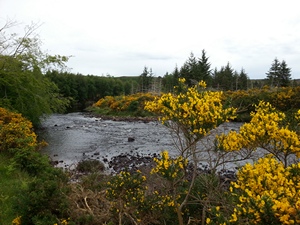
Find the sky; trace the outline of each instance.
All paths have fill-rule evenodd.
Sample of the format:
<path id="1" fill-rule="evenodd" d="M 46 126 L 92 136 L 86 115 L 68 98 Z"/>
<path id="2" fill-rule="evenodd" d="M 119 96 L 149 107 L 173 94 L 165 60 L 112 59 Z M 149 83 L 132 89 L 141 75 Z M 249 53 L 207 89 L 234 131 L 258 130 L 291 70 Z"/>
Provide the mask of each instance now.
<path id="1" fill-rule="evenodd" d="M 52 55 L 58 54 L 68 56 L 72 56 L 67 64 L 71 72 L 85 75 L 138 76 L 143 72 L 144 67 L 151 68 L 155 76 L 163 76 L 174 71 L 176 65 L 179 69 L 188 59 L 191 53 L 200 58 L 204 49 L 213 69 L 219 69 L 229 63 L 233 69 L 240 72 L 243 68 L 251 79 L 266 79 L 266 75 L 276 57 L 279 61 L 285 60 L 289 68 L 291 68 L 292 79 L 300 79 L 300 17 L 298 0 L 196 0 L 70 0 L 0 0 L 0 28 L 9 19 L 22 23 L 17 27 L 22 34 L 24 26 L 33 22 L 43 24 L 37 31 L 43 43 L 42 49 Z"/>

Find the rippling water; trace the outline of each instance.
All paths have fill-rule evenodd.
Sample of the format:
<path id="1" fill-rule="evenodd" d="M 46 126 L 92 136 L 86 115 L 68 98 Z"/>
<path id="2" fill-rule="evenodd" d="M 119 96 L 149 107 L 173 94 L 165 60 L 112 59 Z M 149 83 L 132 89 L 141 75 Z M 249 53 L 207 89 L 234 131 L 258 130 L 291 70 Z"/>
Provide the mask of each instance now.
<path id="1" fill-rule="evenodd" d="M 92 158 L 101 160 L 106 159 L 110 160 L 111 157 L 128 153 L 136 156 L 136 154 L 146 156 L 155 153 L 159 153 L 164 150 L 168 150 L 171 156 L 179 155 L 176 149 L 171 135 L 168 129 L 157 121 L 145 123 L 141 121 L 130 122 L 122 121 L 102 120 L 98 118 L 92 117 L 84 113 L 72 113 L 68 114 L 54 114 L 42 121 L 42 128 L 37 132 L 40 139 L 43 139 L 50 144 L 41 151 L 50 156 L 55 161 L 59 162 L 58 166 L 66 167 L 87 158 Z M 222 125 L 207 138 L 203 140 L 199 146 L 200 150 L 212 145 L 216 132 L 227 132 L 232 129 L 239 129 L 241 123 L 227 123 Z M 208 160 L 212 156 L 203 151 L 200 158 L 204 161 Z M 129 142 L 127 138 L 134 138 L 134 141 Z M 232 167 L 240 166 L 235 164 Z"/>

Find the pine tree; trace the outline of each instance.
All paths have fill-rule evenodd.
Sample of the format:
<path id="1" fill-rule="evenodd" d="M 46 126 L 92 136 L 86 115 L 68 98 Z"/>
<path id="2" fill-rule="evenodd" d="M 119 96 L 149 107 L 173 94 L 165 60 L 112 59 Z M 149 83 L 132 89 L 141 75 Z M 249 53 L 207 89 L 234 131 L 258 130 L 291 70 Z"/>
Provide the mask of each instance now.
<path id="1" fill-rule="evenodd" d="M 140 91 L 145 93 L 149 91 L 150 91 L 153 79 L 153 74 L 152 69 L 148 70 L 149 69 L 145 66 L 143 71 L 141 75 L 140 74 L 139 79 Z"/>
<path id="2" fill-rule="evenodd" d="M 265 73 L 267 74 L 267 78 L 268 82 L 271 87 L 275 85 L 275 86 L 277 85 L 277 81 L 278 75 L 280 68 L 280 63 L 278 59 L 276 57 L 271 65 L 271 67 L 268 72 L 269 73 Z"/>
<path id="3" fill-rule="evenodd" d="M 226 66 L 221 68 L 219 72 L 216 68 L 214 71 L 213 80 L 213 86 L 218 89 L 225 90 L 234 90 L 236 87 L 235 83 L 236 81 L 234 78 L 234 70 L 233 70 L 228 62 Z"/>
<path id="4" fill-rule="evenodd" d="M 240 73 L 239 76 L 239 82 L 238 89 L 245 90 L 247 90 L 248 86 L 248 82 L 249 80 L 248 76 L 243 68 L 242 68 Z"/>
<path id="5" fill-rule="evenodd" d="M 212 77 L 211 74 L 211 65 L 208 61 L 208 59 L 210 58 L 206 57 L 206 53 L 204 49 L 202 51 L 202 55 L 198 62 L 199 64 L 201 75 L 201 80 L 203 80 L 207 82 L 209 84 L 211 84 Z"/>
<path id="6" fill-rule="evenodd" d="M 206 53 L 205 50 L 202 50 L 202 57 L 198 59 L 195 57 L 193 53 L 191 53 L 188 59 L 180 69 L 180 77 L 185 78 L 187 83 L 189 86 L 193 85 L 202 80 L 203 80 L 208 83 L 210 83 L 211 79 L 211 74 L 210 63 L 208 63 L 208 57 L 206 57 Z"/>
<path id="7" fill-rule="evenodd" d="M 278 80 L 279 85 L 285 87 L 289 86 L 289 85 L 291 81 L 291 70 L 292 69 L 288 68 L 287 63 L 283 60 L 280 65 L 280 69 L 279 73 Z"/>
<path id="8" fill-rule="evenodd" d="M 275 58 L 267 74 L 267 79 L 268 83 L 271 87 L 275 86 L 277 87 L 286 86 L 289 84 L 291 75 L 291 69 L 287 67 L 287 65 L 285 61 L 284 60 L 280 63 L 278 59 L 276 58 Z"/>

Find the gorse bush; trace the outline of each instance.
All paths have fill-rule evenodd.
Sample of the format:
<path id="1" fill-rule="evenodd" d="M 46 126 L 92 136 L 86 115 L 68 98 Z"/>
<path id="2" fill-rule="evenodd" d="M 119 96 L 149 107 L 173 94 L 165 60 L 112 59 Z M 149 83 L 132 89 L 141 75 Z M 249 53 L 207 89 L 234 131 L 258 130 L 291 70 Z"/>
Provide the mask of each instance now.
<path id="1" fill-rule="evenodd" d="M 32 123 L 28 120 L 24 118 L 21 114 L 11 112 L 5 109 L 0 107 L 0 151 L 8 151 L 11 149 L 29 147 L 36 147 L 37 143 L 36 135 L 32 129 Z"/>
<path id="2" fill-rule="evenodd" d="M 270 155 L 260 159 L 253 165 L 247 164 L 238 172 L 237 176 L 238 178 L 236 182 L 233 182 L 230 188 L 230 192 L 234 199 L 235 204 L 230 215 L 226 214 L 225 217 L 223 212 L 224 208 L 220 205 L 215 207 L 211 210 L 211 217 L 207 219 L 207 224 L 279 224 L 299 224 L 300 220 L 300 200 L 299 196 L 300 190 L 299 186 L 300 172 L 300 167 L 299 163 L 285 167 L 282 162 L 280 162 L 272 156 Z"/>
<path id="3" fill-rule="evenodd" d="M 16 217 L 12 223 L 25 225 L 28 224 L 54 224 L 66 215 L 67 206 L 66 195 L 66 188 L 67 176 L 59 169 L 53 168 L 50 163 L 48 157 L 42 155 L 37 151 L 41 144 L 37 142 L 36 135 L 33 131 L 31 122 L 26 119 L 20 114 L 14 113 L 0 107 L 0 136 L 1 150 L 0 154 L 5 154 L 10 156 L 10 163 L 8 171 L 21 170 L 29 175 L 28 180 L 20 187 L 19 191 L 14 198 L 13 206 L 13 210 L 15 210 Z"/>
<path id="4" fill-rule="evenodd" d="M 124 219 L 128 221 L 135 224 L 140 223 L 143 218 L 144 213 L 147 208 L 145 198 L 145 191 L 147 190 L 147 186 L 145 185 L 146 177 L 141 175 L 140 170 L 132 174 L 123 170 L 120 174 L 112 178 L 112 179 L 108 184 L 108 188 L 106 192 L 106 196 L 111 202 L 111 209 L 118 219 L 120 225 Z"/>
<path id="5" fill-rule="evenodd" d="M 260 101 L 269 102 L 275 109 L 280 111 L 287 112 L 291 110 L 300 108 L 300 86 L 292 87 L 283 87 L 271 88 L 267 86 L 262 87 L 264 88 L 257 89 L 259 88 L 254 88 L 246 90 L 228 91 L 224 93 L 226 99 L 230 100 L 232 106 L 238 108 L 238 120 L 246 121 L 248 122 L 251 118 L 250 113 L 255 110 L 255 105 L 258 105 Z"/>
<path id="6" fill-rule="evenodd" d="M 213 207 L 211 211 L 211 217 L 207 218 L 207 224 L 299 224 L 300 209 L 299 205 L 300 199 L 299 178 L 300 180 L 300 166 L 298 162 L 300 146 L 299 135 L 297 126 L 288 126 L 285 120 L 285 114 L 276 110 L 270 103 L 260 102 L 256 108 L 256 112 L 251 114 L 252 118 L 250 122 L 243 125 L 238 132 L 234 131 L 219 136 L 219 146 L 226 151 L 238 151 L 244 148 L 254 151 L 258 149 L 263 149 L 268 154 L 260 159 L 252 165 L 248 163 L 239 170 L 237 174 L 237 181 L 231 183 L 230 191 L 233 198 L 231 215 L 224 213 L 224 209 L 221 205 Z M 294 115 L 299 127 L 299 109 L 298 112 Z M 297 129 L 291 131 L 292 127 Z"/>
<path id="7" fill-rule="evenodd" d="M 146 102 L 145 109 L 155 113 L 159 116 L 159 120 L 170 129 L 173 134 L 177 139 L 175 144 L 178 148 L 180 156 L 174 161 L 169 161 L 167 153 L 163 153 L 162 160 L 156 160 L 157 166 L 154 171 L 172 182 L 172 187 L 168 196 L 167 200 L 175 209 L 177 216 L 178 224 L 183 225 L 188 213 L 187 208 L 193 198 L 193 204 L 206 208 L 206 203 L 201 197 L 196 199 L 191 195 L 198 175 L 199 157 L 201 153 L 209 151 L 206 149 L 199 149 L 197 144 L 201 141 L 201 139 L 209 134 L 211 130 L 223 123 L 235 117 L 235 109 L 224 105 L 223 96 L 223 92 L 215 92 L 206 90 L 206 83 L 202 81 L 192 87 L 188 87 L 185 83 L 185 78 L 179 79 L 178 94 L 173 94 L 169 93 L 156 97 L 154 101 Z M 192 165 L 188 170 L 186 163 L 189 158 Z M 186 182 L 188 173 L 190 177 L 188 183 Z M 182 175 L 178 174 L 179 170 Z M 204 209 L 203 215 L 206 213 Z"/>
<path id="8" fill-rule="evenodd" d="M 233 194 L 238 193 L 237 205 L 231 219 L 232 223 L 236 220 L 243 221 L 247 220 L 257 224 L 299 224 L 300 220 L 300 197 L 299 199 L 300 189 L 299 185 L 300 179 L 300 164 L 293 164 L 290 166 L 286 167 L 272 156 L 268 156 L 260 159 L 253 165 L 247 164 L 238 172 L 238 180 L 232 184 L 231 190 Z"/>
<path id="9" fill-rule="evenodd" d="M 155 101 L 147 102 L 145 108 L 145 109 L 156 113 L 161 117 L 159 117 L 164 125 L 168 120 L 177 123 L 186 137 L 199 139 L 204 136 L 212 129 L 224 122 L 234 118 L 235 108 L 225 108 L 222 101 L 223 96 L 223 92 L 214 92 L 205 90 L 206 84 L 202 81 L 198 84 L 192 87 L 187 87 L 185 84 L 185 78 L 178 80 L 183 84 L 181 87 L 181 92 L 177 95 L 169 93 L 156 98 Z"/>
<path id="10" fill-rule="evenodd" d="M 144 105 L 146 101 L 150 101 L 154 99 L 154 95 L 153 95 L 149 93 L 136 93 L 136 94 L 125 96 L 117 96 L 115 97 L 111 96 L 107 96 L 98 100 L 97 102 L 93 104 L 93 107 L 96 108 L 107 109 L 105 114 L 116 114 L 122 112 L 135 113 L 139 112 L 142 116 L 142 111 L 144 111 Z M 134 114 L 132 115 L 141 116 L 138 114 Z"/>
<path id="11" fill-rule="evenodd" d="M 274 155 L 279 160 L 283 162 L 286 167 L 288 163 L 295 155 L 299 158 L 300 156 L 300 143 L 299 136 L 296 131 L 290 129 L 285 121 L 286 117 L 284 113 L 277 111 L 270 103 L 260 102 L 258 106 L 256 106 L 256 112 L 251 112 L 251 121 L 241 126 L 239 132 L 231 131 L 227 134 L 223 134 L 218 137 L 219 143 L 219 148 L 220 148 L 226 151 L 237 151 L 244 148 L 255 151 L 259 147 Z M 298 114 L 296 114 L 294 118 L 298 118 Z"/>

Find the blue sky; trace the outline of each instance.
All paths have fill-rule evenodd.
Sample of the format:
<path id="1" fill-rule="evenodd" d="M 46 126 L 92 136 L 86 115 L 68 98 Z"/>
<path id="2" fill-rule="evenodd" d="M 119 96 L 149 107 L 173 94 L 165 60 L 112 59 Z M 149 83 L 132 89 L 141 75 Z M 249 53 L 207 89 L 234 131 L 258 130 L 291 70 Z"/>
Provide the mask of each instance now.
<path id="1" fill-rule="evenodd" d="M 75 0 L 0 0 L 0 27 L 9 18 L 23 23 L 18 27 L 21 34 L 25 25 L 36 22 L 44 24 L 37 30 L 43 43 L 42 48 L 50 54 L 70 55 L 74 56 L 67 62 L 71 72 L 84 74 L 121 76 L 128 75 L 136 76 L 141 74 L 145 66 L 151 69 L 156 76 L 162 76 L 167 72 L 172 72 L 176 66 L 181 67 L 192 51 L 196 57 L 201 57 L 201 52 L 204 48 L 212 67 L 219 69 L 229 62 L 233 69 L 239 71 L 243 68 L 251 79 L 265 78 L 268 70 L 276 56 L 280 61 L 285 60 L 292 71 L 292 79 L 300 79 L 300 16 L 297 0 L 280 1 L 276 0 L 209 0 L 147 0 L 87 0 L 83 1 Z"/>

